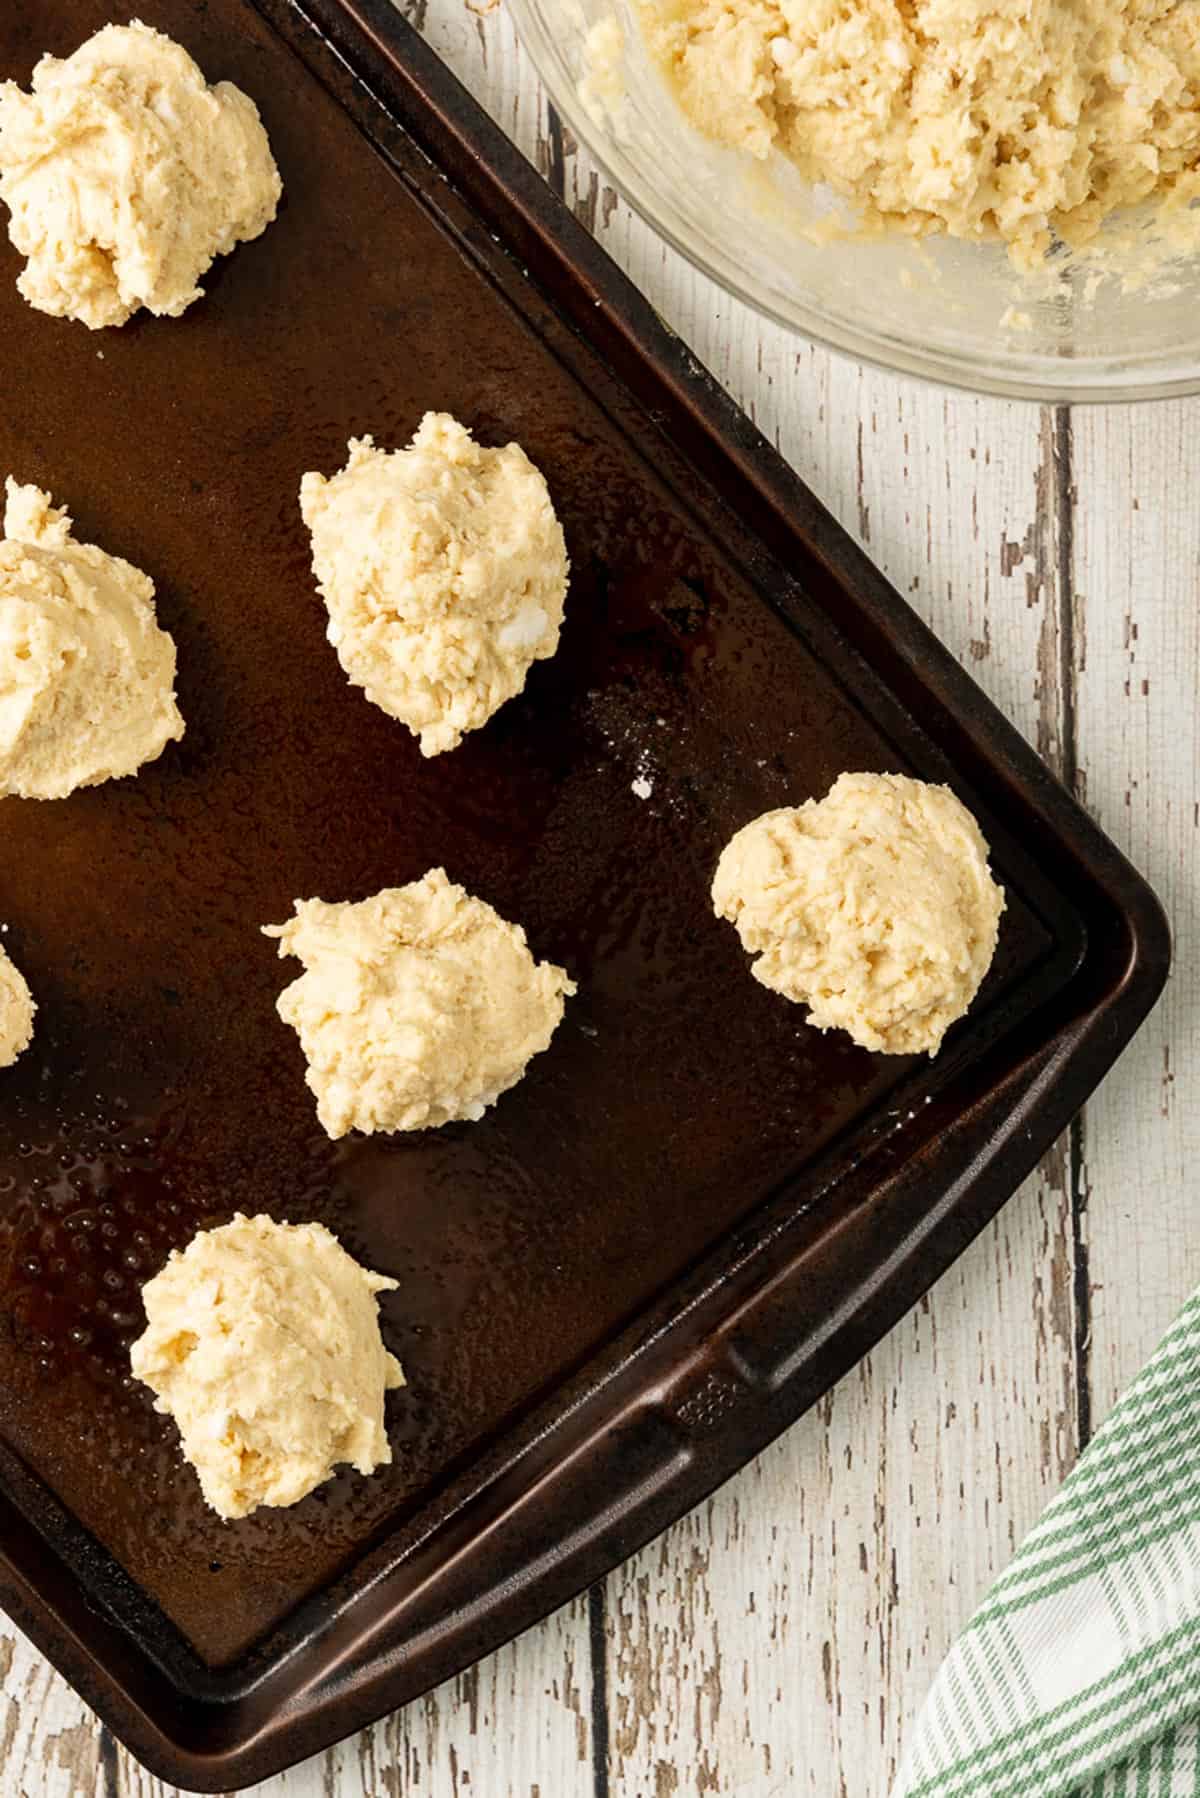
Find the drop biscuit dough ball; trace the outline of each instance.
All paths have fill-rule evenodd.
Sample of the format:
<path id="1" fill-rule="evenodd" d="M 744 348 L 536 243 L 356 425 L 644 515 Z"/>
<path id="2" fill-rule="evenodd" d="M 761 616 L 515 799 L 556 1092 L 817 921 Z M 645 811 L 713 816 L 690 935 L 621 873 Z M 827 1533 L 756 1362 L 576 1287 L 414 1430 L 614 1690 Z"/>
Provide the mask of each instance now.
<path id="1" fill-rule="evenodd" d="M 312 536 L 313 568 L 329 613 L 328 636 L 348 677 L 373 703 L 409 727 L 427 757 L 452 749 L 522 689 L 532 662 L 555 654 L 569 575 L 566 547 L 544 478 L 516 442 L 499 449 L 480 447 L 463 426 L 446 413 L 426 413 L 408 449 L 386 453 L 368 437 L 351 441 L 346 469 L 329 479 L 308 472 L 300 488 L 301 511 Z"/>
<path id="2" fill-rule="evenodd" d="M 237 1214 L 229 1224 L 199 1233 L 183 1252 L 173 1251 L 163 1269 L 142 1289 L 148 1326 L 131 1347 L 132 1373 L 155 1393 L 155 1409 L 173 1417 L 207 1503 L 226 1520 L 242 1517 L 259 1507 L 294 1505 L 346 1462 L 365 1475 L 393 1460 L 384 1425 L 384 1393 L 405 1383 L 399 1363 L 382 1345 L 376 1295 L 396 1288 L 398 1282 L 361 1268 L 321 1223 L 291 1224 Z"/>
<path id="3" fill-rule="evenodd" d="M 321 1124 L 333 1139 L 354 1128 L 364 1132 L 393 1132 L 432 1128 L 453 1120 L 478 1120 L 499 1095 L 519 1081 L 533 1055 L 547 1048 L 575 986 L 560 967 L 533 961 L 523 931 L 434 868 L 421 879 L 357 903 L 329 904 L 317 899 L 296 902 L 294 919 L 264 932 L 280 941 L 280 954 L 299 957 L 306 971 L 279 995 L 278 1013 L 299 1035 Z"/>
<path id="4" fill-rule="evenodd" d="M 32 1040 L 36 1008 L 26 981 L 4 949 L 0 946 L 0 1069 L 11 1066 Z"/>
<path id="5" fill-rule="evenodd" d="M 712 889 L 714 910 L 736 925 L 744 948 L 758 957 L 751 971 L 762 984 L 809 1008 L 809 1021 L 820 1029 L 839 1028 L 868 1050 L 897 1054 L 936 1053 L 947 1027 L 967 1011 L 993 958 L 1005 896 L 989 872 L 987 846 L 974 819 L 949 788 L 897 775 L 842 774 L 824 799 L 765 813 L 736 833 L 720 857 Z"/>
<path id="6" fill-rule="evenodd" d="M 47 493 L 9 479 L 0 560 L 0 794 L 42 799 L 63 798 L 76 789 L 133 773 L 185 732 L 173 693 L 177 656 L 172 638 L 156 625 L 152 581 L 136 567 L 96 547 L 75 541 L 69 515 L 53 508 Z"/>
<path id="7" fill-rule="evenodd" d="M 91 329 L 124 324 L 141 306 L 159 315 L 177 316 L 203 294 L 198 283 L 214 259 L 262 233 L 275 215 L 282 186 L 257 109 L 247 96 L 227 81 L 210 88 L 188 52 L 169 38 L 138 22 L 104 27 L 63 61 L 47 55 L 36 66 L 29 94 L 10 82 L 0 85 L 0 197 L 10 209 L 10 237 L 28 261 L 17 287 L 37 310 L 82 321 Z"/>

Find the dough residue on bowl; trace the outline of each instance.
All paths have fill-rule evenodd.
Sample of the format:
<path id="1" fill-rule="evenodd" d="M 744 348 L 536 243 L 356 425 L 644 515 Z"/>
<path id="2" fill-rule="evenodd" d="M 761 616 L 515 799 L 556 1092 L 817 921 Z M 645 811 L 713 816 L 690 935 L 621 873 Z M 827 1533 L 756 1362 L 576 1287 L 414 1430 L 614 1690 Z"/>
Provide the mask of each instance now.
<path id="1" fill-rule="evenodd" d="M 176 651 L 172 639 L 155 621 L 153 582 L 141 570 L 95 546 L 75 541 L 69 514 L 53 507 L 47 492 L 9 480 L 0 555 L 0 794 L 45 799 L 65 797 L 76 789 L 132 773 L 185 733 L 175 698 Z"/>
<path id="2" fill-rule="evenodd" d="M 148 1326 L 131 1347 L 131 1372 L 155 1392 L 155 1409 L 173 1417 L 207 1503 L 225 1519 L 241 1518 L 258 1507 L 294 1505 L 346 1462 L 365 1475 L 393 1459 L 384 1424 L 384 1394 L 405 1383 L 400 1364 L 382 1345 L 376 1295 L 397 1288 L 397 1281 L 362 1268 L 320 1223 L 288 1224 L 237 1214 L 228 1225 L 199 1233 L 183 1252 L 173 1251 L 164 1268 L 142 1289 Z"/>
<path id="3" fill-rule="evenodd" d="M 946 1030 L 970 1005 L 994 956 L 1005 895 L 989 871 L 987 846 L 973 816 L 948 788 L 897 775 L 842 774 L 824 799 L 765 813 L 736 833 L 720 857 L 711 891 L 715 912 L 736 925 L 744 948 L 757 956 L 751 971 L 762 984 L 809 1008 L 809 1021 L 820 1029 L 841 1028 L 866 1049 L 895 1054 L 936 1053 Z"/>
<path id="4" fill-rule="evenodd" d="M 515 441 L 500 449 L 483 447 L 450 414 L 426 413 L 408 449 L 385 453 L 367 437 L 350 442 L 348 466 L 330 479 L 308 472 L 301 483 L 301 509 L 312 536 L 313 566 L 329 612 L 328 636 L 348 677 L 374 703 L 409 727 L 427 757 L 452 749 L 522 688 L 533 661 L 554 655 L 562 621 L 568 574 L 567 548 L 543 476 Z"/>
<path id="5" fill-rule="evenodd" d="M 36 1008 L 28 984 L 5 950 L 0 945 L 0 1069 L 11 1066 L 32 1040 Z"/>
<path id="6" fill-rule="evenodd" d="M 863 226 L 1004 242 L 1019 267 L 1038 267 L 1055 238 L 1075 248 L 1091 243 L 1110 214 L 1151 200 L 1186 226 L 1177 241 L 1200 244 L 1200 210 L 1187 212 L 1200 195 L 1200 0 L 805 0 L 637 0 L 646 41 L 694 125 L 720 143 L 762 159 L 778 148 L 795 162 L 804 178 L 852 202 Z"/>
<path id="7" fill-rule="evenodd" d="M 583 74 L 579 84 L 580 100 L 595 124 L 604 129 L 608 119 L 617 120 L 625 93 L 625 73 L 624 69 L 625 35 L 613 14 L 605 14 L 591 25 L 586 34 L 583 56 Z"/>
<path id="8" fill-rule="evenodd" d="M 404 887 L 387 889 L 360 903 L 329 904 L 317 899 L 296 902 L 293 920 L 264 929 L 279 941 L 281 956 L 296 955 L 306 971 L 282 992 L 278 1002 L 279 1015 L 296 1029 L 308 1062 L 307 1083 L 316 1097 L 319 1119 L 332 1139 L 352 1130 L 393 1132 L 432 1128 L 453 1120 L 475 1120 L 523 1075 L 531 1057 L 547 1048 L 575 986 L 561 967 L 532 958 L 522 929 L 451 881 L 439 867 Z"/>
<path id="9" fill-rule="evenodd" d="M 127 26 L 107 25 L 64 60 L 45 55 L 36 66 L 29 94 L 10 81 L 0 85 L 0 198 L 11 208 L 10 237 L 28 263 L 17 284 L 26 301 L 43 312 L 80 320 L 91 328 L 123 325 L 138 308 L 175 317 L 201 296 L 200 279 L 215 258 L 261 233 L 274 217 L 283 188 L 254 102 L 228 81 L 211 87 L 183 47 L 137 20 Z"/>

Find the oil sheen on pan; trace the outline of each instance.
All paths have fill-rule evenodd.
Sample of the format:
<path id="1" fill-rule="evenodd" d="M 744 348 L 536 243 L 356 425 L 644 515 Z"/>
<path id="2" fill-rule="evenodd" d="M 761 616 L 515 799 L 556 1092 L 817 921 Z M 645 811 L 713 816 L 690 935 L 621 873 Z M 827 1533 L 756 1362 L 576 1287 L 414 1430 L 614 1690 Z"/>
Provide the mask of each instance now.
<path id="1" fill-rule="evenodd" d="M 0 247 L 0 363 L 20 374 L 0 415 L 0 471 L 47 487 L 74 512 L 81 537 L 114 547 L 154 576 L 161 622 L 176 638 L 186 736 L 138 777 L 51 803 L 0 806 L 0 917 L 39 1002 L 37 1042 L 0 1086 L 0 1435 L 209 1667 L 224 1668 L 488 1451 L 774 1191 L 887 1109 L 915 1070 L 820 1033 L 750 978 L 734 933 L 713 918 L 707 894 L 716 855 L 733 830 L 765 808 L 821 792 L 847 767 L 927 773 L 866 706 L 767 605 L 721 539 L 372 150 L 336 102 L 249 7 L 234 0 L 145 0 L 140 16 L 182 40 L 211 78 L 232 78 L 260 103 L 286 187 L 277 224 L 209 273 L 206 298 L 179 320 L 139 319 L 100 336 L 31 314 L 15 293 L 16 255 Z M 304 470 L 340 468 L 352 434 L 399 446 L 428 407 L 453 411 L 486 442 L 519 441 L 546 475 L 567 536 L 573 572 L 560 651 L 485 728 L 436 762 L 347 683 L 327 642 L 296 493 Z M 226 1525 L 205 1509 L 169 1426 L 128 1376 L 128 1344 L 141 1327 L 140 1287 L 173 1248 L 238 1210 L 327 1223 L 357 1260 L 399 1280 L 380 1310 L 410 1383 L 388 1400 L 394 1464 L 368 1480 L 347 1471 L 293 1508 Z M 407 1138 L 328 1141 L 317 1126 L 297 1044 L 273 1010 L 287 972 L 258 926 L 288 916 L 294 898 L 358 899 L 435 865 L 525 926 L 536 954 L 563 964 L 580 986 L 550 1049 L 482 1121 Z M 999 955 L 976 1011 L 986 1021 L 1053 956 L 1054 931 L 1001 853 L 996 872 L 1010 890 Z M 48 0 L 0 15 L 0 67 L 24 82 L 42 49 L 64 54 L 109 16 L 105 0 Z"/>

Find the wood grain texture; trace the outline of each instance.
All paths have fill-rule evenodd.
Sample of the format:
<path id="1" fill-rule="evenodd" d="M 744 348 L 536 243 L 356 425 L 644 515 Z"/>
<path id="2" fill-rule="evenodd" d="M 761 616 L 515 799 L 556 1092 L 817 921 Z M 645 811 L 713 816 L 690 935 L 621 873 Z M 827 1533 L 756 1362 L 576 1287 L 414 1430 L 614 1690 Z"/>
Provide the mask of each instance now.
<path id="1" fill-rule="evenodd" d="M 1167 907 L 1175 936 L 1175 970 L 1163 1001 L 1087 1110 L 1083 1139 L 1083 1247 L 1091 1298 L 1090 1389 L 1097 1423 L 1141 1367 L 1185 1298 L 1200 1285 L 1200 1217 L 1196 1171 L 1200 1158 L 1200 734 L 1197 721 L 1200 656 L 1200 513 L 1195 492 L 1200 453 L 1200 403 L 1078 412 L 1072 425 L 1076 607 L 1080 622 L 1076 651 L 1079 778 L 1089 809 L 1150 879 Z"/>
<path id="2" fill-rule="evenodd" d="M 246 1789 L 245 1798 L 499 1798 L 591 1798 L 593 1791 L 590 1721 L 591 1690 L 586 1600 L 581 1600 L 421 1700 L 322 1755 L 270 1781 Z M 121 1749 L 117 1789 L 123 1798 L 179 1798 L 177 1789 L 152 1778 Z"/>
<path id="3" fill-rule="evenodd" d="M 1188 484 L 1200 447 L 1200 405 L 1058 415 L 926 389 L 839 360 L 759 320 L 668 251 L 623 205 L 550 114 L 503 9 L 488 0 L 408 0 L 405 12 L 991 694 L 1155 880 L 1173 908 L 1180 965 L 1169 999 L 1076 1128 L 921 1306 L 811 1414 L 726 1488 L 585 1599 L 377 1728 L 255 1791 L 259 1798 L 582 1798 L 589 1793 L 664 1798 L 672 1794 L 883 1794 L 902 1733 L 951 1638 L 1070 1466 L 1088 1424 L 1135 1372 L 1186 1291 L 1200 1282 L 1200 1239 L 1188 1201 L 1199 1115 L 1189 1100 L 1197 1069 L 1197 600 L 1200 596 L 1200 520 Z M 167 1798 L 168 1791 L 119 1750 L 15 1631 L 0 1632 L 3 1798 Z"/>
<path id="4" fill-rule="evenodd" d="M 6 1798 L 82 1798 L 105 1793 L 101 1732 L 88 1708 L 10 1624 L 0 1634 L 0 1689 L 0 1789 Z"/>

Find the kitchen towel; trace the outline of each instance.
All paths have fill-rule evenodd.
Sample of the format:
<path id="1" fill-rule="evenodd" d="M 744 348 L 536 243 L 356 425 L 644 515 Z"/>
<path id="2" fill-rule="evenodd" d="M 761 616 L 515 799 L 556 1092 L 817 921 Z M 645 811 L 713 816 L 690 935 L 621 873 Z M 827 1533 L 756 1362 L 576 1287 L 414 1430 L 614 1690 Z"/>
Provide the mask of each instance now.
<path id="1" fill-rule="evenodd" d="M 1200 1292 L 1190 1300 L 1144 1371 L 1113 1411 L 1040 1521 L 953 1647 L 919 1716 L 891 1798 L 1200 1798 Z"/>

